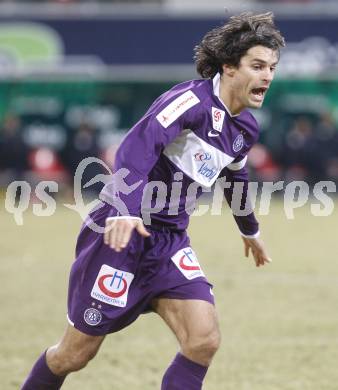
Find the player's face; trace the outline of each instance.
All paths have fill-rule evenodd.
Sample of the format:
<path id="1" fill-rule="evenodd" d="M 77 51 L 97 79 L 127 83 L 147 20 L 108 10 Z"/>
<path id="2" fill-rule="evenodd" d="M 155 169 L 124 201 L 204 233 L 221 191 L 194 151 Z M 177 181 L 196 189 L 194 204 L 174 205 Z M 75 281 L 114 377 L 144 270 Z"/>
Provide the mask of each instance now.
<path id="1" fill-rule="evenodd" d="M 263 103 L 265 95 L 273 79 L 276 66 L 278 62 L 278 53 L 272 49 L 262 46 L 254 46 L 248 50 L 246 54 L 241 59 L 239 66 L 236 68 L 232 68 L 232 74 L 231 81 L 233 94 L 232 99 L 236 111 L 238 112 L 245 108 L 260 108 Z"/>

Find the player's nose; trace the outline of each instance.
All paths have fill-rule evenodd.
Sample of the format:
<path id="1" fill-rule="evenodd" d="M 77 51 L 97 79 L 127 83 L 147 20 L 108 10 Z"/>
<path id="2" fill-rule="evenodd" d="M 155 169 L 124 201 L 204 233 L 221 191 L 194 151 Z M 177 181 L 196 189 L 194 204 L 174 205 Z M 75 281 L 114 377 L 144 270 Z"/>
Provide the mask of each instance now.
<path id="1" fill-rule="evenodd" d="M 269 69 L 267 69 L 264 71 L 263 78 L 264 81 L 269 83 L 269 85 L 272 81 L 274 76 L 274 72 Z"/>

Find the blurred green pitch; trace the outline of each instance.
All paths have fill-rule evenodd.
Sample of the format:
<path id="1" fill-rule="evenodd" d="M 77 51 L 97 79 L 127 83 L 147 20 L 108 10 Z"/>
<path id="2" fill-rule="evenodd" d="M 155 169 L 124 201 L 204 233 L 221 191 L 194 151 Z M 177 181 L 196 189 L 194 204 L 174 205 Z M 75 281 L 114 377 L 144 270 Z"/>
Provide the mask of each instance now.
<path id="1" fill-rule="evenodd" d="M 338 390 L 338 202 L 331 217 L 313 217 L 308 206 L 295 210 L 295 220 L 286 220 L 281 202 L 275 202 L 269 216 L 260 217 L 263 236 L 274 262 L 262 268 L 256 268 L 251 260 L 244 259 L 241 240 L 228 210 L 221 216 L 192 217 L 190 232 L 192 244 L 209 279 L 215 286 L 214 290 L 223 338 L 222 345 L 208 374 L 204 390 Z M 66 301 L 68 274 L 72 262 L 76 238 L 81 221 L 75 213 L 59 205 L 55 216 L 43 218 L 25 212 L 23 227 L 15 225 L 13 217 L 4 210 L 4 202 L 1 201 L 0 217 L 1 323 L 0 346 L 0 390 L 17 389 L 41 351 L 58 340 L 66 324 Z M 155 314 L 143 316 L 128 329 L 107 337 L 97 357 L 82 371 L 68 377 L 63 388 L 67 390 L 109 390 L 158 390 L 163 372 L 178 349 L 175 338 Z"/>

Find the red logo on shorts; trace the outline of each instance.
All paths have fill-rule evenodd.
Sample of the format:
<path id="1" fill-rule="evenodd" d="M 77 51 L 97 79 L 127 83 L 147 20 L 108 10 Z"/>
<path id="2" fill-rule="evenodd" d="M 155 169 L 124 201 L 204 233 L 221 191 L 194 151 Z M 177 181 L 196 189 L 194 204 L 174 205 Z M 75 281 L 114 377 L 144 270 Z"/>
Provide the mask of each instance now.
<path id="1" fill-rule="evenodd" d="M 194 263 L 194 259 L 189 256 L 194 254 L 190 248 L 190 251 L 183 250 L 184 255 L 180 258 L 179 262 L 179 266 L 183 269 L 189 271 L 201 270 L 199 265 L 190 265 L 186 264 L 185 259 L 189 259 L 187 260 L 191 262 L 189 263 Z"/>
<path id="2" fill-rule="evenodd" d="M 119 275 L 117 271 L 113 274 L 109 274 L 103 275 L 98 279 L 98 285 L 101 291 L 110 297 L 115 298 L 122 297 L 120 296 L 124 295 L 127 290 L 128 285 L 126 279 L 122 277 L 124 276 L 123 272 Z M 108 278 L 112 278 L 111 279 L 110 283 L 106 283 Z"/>

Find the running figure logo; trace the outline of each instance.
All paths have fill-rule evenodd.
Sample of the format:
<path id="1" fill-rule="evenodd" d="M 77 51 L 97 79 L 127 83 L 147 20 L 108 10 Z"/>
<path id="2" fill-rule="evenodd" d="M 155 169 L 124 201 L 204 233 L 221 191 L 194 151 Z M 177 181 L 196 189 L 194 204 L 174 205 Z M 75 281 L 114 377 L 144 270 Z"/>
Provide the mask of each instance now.
<path id="1" fill-rule="evenodd" d="M 127 303 L 128 293 L 129 288 L 134 276 L 133 274 L 125 271 L 119 270 L 104 264 L 101 268 L 91 292 L 91 297 L 92 297 L 98 300 L 114 306 L 125 307 Z"/>
<path id="2" fill-rule="evenodd" d="M 199 277 L 204 276 L 204 274 L 200 266 L 196 256 L 193 250 L 189 247 L 179 250 L 171 259 L 184 276 L 189 280 Z"/>

